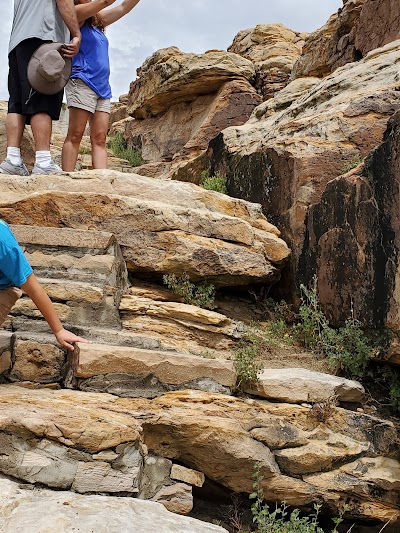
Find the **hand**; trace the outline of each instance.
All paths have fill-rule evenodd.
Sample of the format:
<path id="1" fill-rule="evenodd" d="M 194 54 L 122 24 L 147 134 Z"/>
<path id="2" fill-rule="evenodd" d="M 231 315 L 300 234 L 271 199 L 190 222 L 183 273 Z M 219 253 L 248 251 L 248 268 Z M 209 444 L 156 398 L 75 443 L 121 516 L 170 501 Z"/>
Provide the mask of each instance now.
<path id="1" fill-rule="evenodd" d="M 74 347 L 71 343 L 79 342 L 82 343 L 89 343 L 91 342 L 87 340 L 78 336 L 77 336 L 71 332 L 63 328 L 55 334 L 55 336 L 60 345 L 61 345 L 73 351 Z"/>
<path id="2" fill-rule="evenodd" d="M 76 55 L 79 51 L 80 46 L 81 42 L 81 38 L 79 37 L 74 37 L 69 44 L 67 44 L 63 45 L 61 49 L 61 53 L 64 58 L 71 58 Z"/>

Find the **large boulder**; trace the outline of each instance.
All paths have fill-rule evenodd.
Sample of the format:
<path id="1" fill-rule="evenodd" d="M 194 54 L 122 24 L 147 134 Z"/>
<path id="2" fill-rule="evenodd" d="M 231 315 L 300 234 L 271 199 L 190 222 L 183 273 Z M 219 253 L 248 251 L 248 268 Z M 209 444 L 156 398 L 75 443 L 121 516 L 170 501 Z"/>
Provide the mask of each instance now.
<path id="1" fill-rule="evenodd" d="M 366 56 L 367 53 L 398 39 L 398 20 L 400 16 L 400 8 L 397 0 L 343 0 L 344 5 L 336 14 L 332 15 L 325 25 L 311 34 L 306 40 L 301 57 L 296 62 L 293 69 L 292 77 L 315 76 L 325 76 L 346 63 L 357 61 Z"/>
<path id="2" fill-rule="evenodd" d="M 166 505 L 174 493 L 177 511 L 189 508 L 183 502 L 185 491 L 190 491 L 190 483 L 197 484 L 199 476 L 175 475 L 172 463 L 195 469 L 228 489 L 242 493 L 253 493 L 252 475 L 256 464 L 260 464 L 261 486 L 268 501 L 285 501 L 290 505 L 311 508 L 314 503 L 325 503 L 336 514 L 347 501 L 349 516 L 367 519 L 394 520 L 400 517 L 396 501 L 398 494 L 400 466 L 397 460 L 396 433 L 393 424 L 363 414 L 334 407 L 322 423 L 312 416 L 312 407 L 243 399 L 194 391 L 168 393 L 154 400 L 118 398 L 113 395 L 27 388 L 3 384 L 0 393 L 0 471 L 19 480 L 52 488 L 80 492 L 127 493 L 131 496 L 157 498 Z M 348 482 L 343 482 L 343 471 Z"/>
<path id="3" fill-rule="evenodd" d="M 268 212 L 273 222 L 278 225 L 293 251 L 290 269 L 286 271 L 284 294 L 292 297 L 298 285 L 299 258 L 306 250 L 305 246 L 307 209 L 310 205 L 318 202 L 330 181 L 357 164 L 373 149 L 381 143 L 390 117 L 400 106 L 397 63 L 400 58 L 400 41 L 372 52 L 360 62 L 345 65 L 323 80 L 302 85 L 300 80 L 294 80 L 292 100 L 290 96 L 291 84 L 285 88 L 285 99 L 277 97 L 263 104 L 255 110 L 250 120 L 244 126 L 227 128 L 210 145 L 209 153 L 211 173 L 218 171 L 228 176 L 228 188 L 231 195 L 260 202 Z M 348 311 L 348 307 L 338 306 L 336 310 L 344 316 Z"/>
<path id="4" fill-rule="evenodd" d="M 262 95 L 264 100 L 271 98 L 284 87 L 288 84 L 294 63 L 300 57 L 304 40 L 308 34 L 295 32 L 281 24 L 260 24 L 253 28 L 242 30 L 237 34 L 228 50 L 248 59 L 255 64 L 256 72 L 255 85 L 258 91 Z"/>
<path id="5" fill-rule="evenodd" d="M 279 278 L 280 270 L 291 253 L 284 241 L 279 238 L 279 231 L 266 220 L 259 206 L 230 198 L 221 194 L 205 190 L 195 185 L 154 179 L 104 170 L 97 173 L 83 172 L 68 176 L 39 176 L 29 180 L 20 180 L 17 185 L 12 178 L 5 176 L 0 177 L 0 216 L 10 223 L 28 225 L 109 231 L 117 237 L 129 270 L 138 274 L 154 273 L 158 275 L 172 273 L 180 275 L 186 272 L 193 280 L 208 279 L 218 285 L 240 285 L 258 281 L 271 282 Z"/>
<path id="6" fill-rule="evenodd" d="M 138 70 L 138 79 L 131 84 L 128 99 L 128 112 L 131 116 L 141 119 L 156 116 L 172 107 L 173 105 L 194 100 L 196 96 L 216 92 L 224 83 L 233 79 L 242 79 L 251 80 L 255 73 L 253 64 L 239 55 L 222 51 L 211 51 L 204 54 L 185 54 L 175 47 L 159 50 L 149 58 L 145 62 Z"/>

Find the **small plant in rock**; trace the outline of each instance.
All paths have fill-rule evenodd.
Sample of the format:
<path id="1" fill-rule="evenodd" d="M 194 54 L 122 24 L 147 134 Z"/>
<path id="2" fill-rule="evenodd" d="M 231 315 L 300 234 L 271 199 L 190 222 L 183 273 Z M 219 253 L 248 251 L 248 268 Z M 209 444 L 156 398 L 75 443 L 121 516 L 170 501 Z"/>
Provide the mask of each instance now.
<path id="1" fill-rule="evenodd" d="M 361 155 L 357 154 L 350 160 L 344 164 L 340 171 L 340 174 L 345 174 L 354 168 L 355 168 L 363 162 L 363 157 L 362 159 Z"/>
<path id="2" fill-rule="evenodd" d="M 353 318 L 346 321 L 345 326 L 336 329 L 331 327 L 319 304 L 316 278 L 314 278 L 310 289 L 301 284 L 302 298 L 302 304 L 299 310 L 299 316 L 300 320 L 295 329 L 299 340 L 307 347 L 327 357 L 332 367 L 337 371 L 342 371 L 354 377 L 362 377 L 371 359 L 374 348 L 370 343 L 369 339 L 362 329 L 359 322 Z"/>
<path id="3" fill-rule="evenodd" d="M 139 151 L 128 148 L 127 144 L 125 140 L 124 135 L 120 132 L 109 138 L 107 146 L 113 153 L 116 157 L 127 160 L 133 167 L 141 166 L 144 162 L 142 156 Z"/>
<path id="4" fill-rule="evenodd" d="M 227 195 L 227 181 L 226 177 L 222 176 L 217 172 L 214 176 L 210 176 L 208 171 L 203 171 L 201 174 L 200 184 L 204 189 L 222 193 Z"/>
<path id="5" fill-rule="evenodd" d="M 324 530 L 319 526 L 318 522 L 321 505 L 314 505 L 315 512 L 309 516 L 302 517 L 299 509 L 289 510 L 288 506 L 283 502 L 280 507 L 277 506 L 273 511 L 265 504 L 263 491 L 261 485 L 263 478 L 261 474 L 261 465 L 257 463 L 253 476 L 253 493 L 249 496 L 254 502 L 251 507 L 253 517 L 253 521 L 256 527 L 257 533 L 324 533 Z M 335 526 L 331 533 L 338 533 L 337 526 L 344 521 L 342 517 L 347 508 L 344 508 L 341 516 L 333 519 Z"/>
<path id="6" fill-rule="evenodd" d="M 243 389 L 246 385 L 255 384 L 258 380 L 258 376 L 263 369 L 263 365 L 258 362 L 258 358 L 261 341 L 259 338 L 254 335 L 246 335 L 242 340 L 237 350 L 235 351 L 233 359 L 237 377 L 236 389 L 239 390 Z"/>
<path id="7" fill-rule="evenodd" d="M 331 397 L 327 399 L 313 404 L 307 416 L 311 419 L 316 421 L 325 423 L 334 413 L 338 400 L 336 396 Z"/>
<path id="8" fill-rule="evenodd" d="M 216 290 L 215 286 L 208 282 L 204 281 L 198 284 L 195 284 L 191 282 L 186 272 L 182 276 L 178 277 L 175 274 L 163 275 L 163 283 L 175 294 L 181 297 L 184 303 L 208 309 L 215 309 L 215 296 Z"/>

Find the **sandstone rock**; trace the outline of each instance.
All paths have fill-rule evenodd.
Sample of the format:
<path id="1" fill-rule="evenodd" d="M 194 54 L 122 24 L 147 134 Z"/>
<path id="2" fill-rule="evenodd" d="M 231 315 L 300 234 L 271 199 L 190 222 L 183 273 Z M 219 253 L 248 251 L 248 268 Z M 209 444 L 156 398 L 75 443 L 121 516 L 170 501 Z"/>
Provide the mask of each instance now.
<path id="1" fill-rule="evenodd" d="M 190 486 L 183 483 L 176 483 L 165 487 L 164 487 L 159 490 L 152 499 L 152 501 L 162 503 L 167 510 L 182 515 L 186 515 L 190 513 L 193 507 L 193 502 L 192 489 Z"/>
<path id="2" fill-rule="evenodd" d="M 243 79 L 227 81 L 215 92 L 213 86 L 210 91 L 180 103 L 172 104 L 160 114 L 140 120 L 133 119 L 125 121 L 123 125 L 116 123 L 111 131 L 111 135 L 121 128 L 129 147 L 139 151 L 146 162 L 151 163 L 163 161 L 170 161 L 181 153 L 187 154 L 193 151 L 197 156 L 198 150 L 205 150 L 210 140 L 229 125 L 242 125 L 247 121 L 255 107 L 261 103 L 261 99 L 247 80 Z"/>
<path id="3" fill-rule="evenodd" d="M 41 383 L 47 383 L 60 381 L 63 367 L 65 360 L 65 352 L 61 349 L 51 344 L 26 340 L 17 339 L 13 349 L 14 361 L 12 369 L 9 376 L 12 381 L 33 381 Z"/>
<path id="4" fill-rule="evenodd" d="M 173 352 L 167 352 L 149 351 L 121 346 L 113 346 L 90 344 L 80 344 L 74 354 L 75 361 L 73 365 L 75 377 L 83 379 L 95 376 L 120 372 L 138 377 L 155 376 L 161 383 L 179 385 L 203 378 L 210 378 L 223 385 L 233 387 L 236 381 L 236 375 L 231 361 L 213 360 L 186 354 L 181 354 Z"/>
<path id="5" fill-rule="evenodd" d="M 256 79 L 255 84 L 258 90 L 265 100 L 269 99 L 287 85 L 295 61 L 299 58 L 304 41 L 305 35 L 294 32 L 281 24 L 261 24 L 253 28 L 240 31 L 227 51 L 236 53 L 252 61 L 256 67 Z"/>
<path id="6" fill-rule="evenodd" d="M 270 426 L 273 417 L 306 433 L 310 443 L 331 442 L 334 452 L 339 454 L 339 443 L 348 443 L 342 447 L 343 454 L 354 452 L 354 447 L 346 448 L 351 439 L 357 441 L 362 460 L 370 456 L 391 458 L 398 454 L 393 424 L 362 414 L 335 408 L 326 424 L 316 423 L 309 415 L 309 408 L 281 403 L 275 404 L 192 391 L 169 393 L 152 401 L 141 399 L 123 399 L 104 394 L 82 393 L 64 390 L 32 389 L 3 385 L 0 392 L 0 434 L 2 438 L 2 468 L 33 480 L 37 476 L 49 486 L 59 478 L 59 471 L 66 472 L 64 478 L 67 485 L 75 478 L 76 466 L 94 474 L 93 481 L 98 480 L 97 472 L 108 472 L 104 482 L 114 490 L 133 479 L 130 470 L 137 462 L 138 456 L 135 451 L 140 445 L 144 457 L 148 453 L 174 461 L 204 473 L 207 477 L 235 491 L 252 493 L 252 474 L 255 462 L 261 462 L 262 487 L 269 501 L 287 501 L 290 505 L 303 506 L 319 501 L 326 502 L 336 513 L 347 496 L 319 483 L 314 484 L 282 473 L 271 450 L 252 436 L 251 430 Z M 397 516 L 392 493 L 382 495 L 375 490 L 370 491 L 369 496 L 352 494 L 354 516 L 387 516 L 390 511 Z M 158 478 L 168 483 L 170 462 Z M 110 452 L 118 453 L 119 458 L 110 462 L 104 460 Z M 93 460 L 92 456 L 106 450 L 103 460 Z M 159 484 L 156 480 L 146 492 L 156 491 Z M 287 448 L 276 453 L 290 452 L 300 448 Z M 302 463 L 293 460 L 294 466 Z"/>
<path id="7" fill-rule="evenodd" d="M 96 531 L 100 533 L 138 533 L 152 533 L 156 530 L 165 533 L 174 533 L 179 530 L 188 533 L 217 533 L 227 531 L 221 527 L 199 521 L 192 518 L 179 516 L 168 511 L 159 504 L 130 498 L 115 498 L 107 496 L 86 496 L 75 494 L 71 492 L 55 492 L 41 489 L 27 490 L 21 489 L 17 483 L 6 479 L 0 479 L 0 489 L 2 496 L 0 504 L 0 526 L 4 533 L 12 533 L 16 531 L 23 533 L 40 533 L 49 528 L 60 533 L 71 533 L 78 530 L 87 531 Z"/>
<path id="8" fill-rule="evenodd" d="M 170 460 L 164 458 L 151 455 L 149 455 L 145 458 L 143 471 L 140 482 L 140 491 L 137 497 L 144 499 L 152 499 L 158 491 L 165 485 L 170 484 L 170 476 L 172 464 Z"/>
<path id="9" fill-rule="evenodd" d="M 335 398 L 339 401 L 348 402 L 362 402 L 364 398 L 364 388 L 358 382 L 331 375 L 300 368 L 284 368 L 282 369 L 265 369 L 259 377 L 259 381 L 255 384 L 246 388 L 246 391 L 262 397 L 294 403 L 311 402 L 320 402 L 331 398 Z"/>
<path id="10" fill-rule="evenodd" d="M 265 118 L 256 108 L 251 119 L 244 126 L 227 129 L 209 145 L 210 173 L 218 171 L 229 176 L 228 189 L 232 195 L 260 202 L 279 226 L 285 239 L 293 250 L 290 267 L 286 270 L 281 288 L 284 295 L 289 297 L 297 291 L 299 280 L 307 285 L 314 272 L 306 260 L 300 264 L 302 253 L 306 259 L 311 244 L 304 243 L 307 230 L 305 224 L 309 204 L 318 203 L 328 183 L 342 173 L 357 158 L 358 162 L 381 142 L 390 117 L 400 106 L 398 90 L 397 70 L 394 65 L 400 56 L 399 41 L 371 53 L 358 63 L 348 64 L 340 68 L 316 85 L 312 83 L 311 88 L 287 107 L 270 114 L 269 108 L 263 104 L 266 114 Z M 349 316 L 349 306 L 338 305 L 342 324 Z M 335 251 L 346 249 L 336 241 Z M 361 313 L 355 316 L 363 318 Z"/>
<path id="11" fill-rule="evenodd" d="M 254 67 L 251 62 L 235 54 L 219 51 L 212 51 L 208 53 L 199 55 L 193 54 L 184 54 L 176 48 L 160 50 L 147 60 L 138 71 L 138 79 L 131 84 L 128 100 L 128 113 L 135 118 L 144 118 L 158 115 L 174 105 L 183 102 L 190 102 L 200 95 L 216 92 L 227 81 L 234 79 L 251 79 L 254 75 Z"/>
<path id="12" fill-rule="evenodd" d="M 269 421 L 264 423 L 263 427 L 259 428 L 255 428 L 250 431 L 252 437 L 261 442 L 262 442 L 272 450 L 286 448 L 291 448 L 303 446 L 308 443 L 308 439 L 307 434 L 292 424 L 291 424 L 279 419 L 272 419 Z"/>
<path id="13" fill-rule="evenodd" d="M 306 38 L 301 57 L 297 61 L 294 66 L 292 77 L 315 76 L 323 77 L 332 72 L 337 68 L 351 62 L 361 59 L 362 55 L 354 44 L 354 30 L 358 20 L 364 4 L 367 0 L 353 0 L 345 2 L 343 8 L 329 18 L 328 22 L 321 28 L 311 34 Z"/>
<path id="14" fill-rule="evenodd" d="M 399 5 L 393 0 L 353 0 L 344 2 L 344 6 L 334 15 L 329 20 L 324 26 L 306 38 L 302 56 L 298 59 L 294 66 L 292 76 L 296 77 L 307 76 L 325 76 L 344 64 L 359 60 L 371 51 L 398 39 L 398 31 Z"/>
<path id="15" fill-rule="evenodd" d="M 178 480 L 176 481 L 181 481 L 187 484 L 192 485 L 199 487 L 203 486 L 205 479 L 205 477 L 203 473 L 192 470 L 179 465 L 173 464 L 171 471 L 171 479 Z"/>
<path id="16" fill-rule="evenodd" d="M 119 174 L 121 181 L 117 182 L 118 173 L 103 180 L 83 173 L 81 179 L 67 176 L 55 180 L 57 191 L 44 191 L 40 185 L 50 188 L 53 177 L 38 179 L 35 195 L 28 195 L 34 183 L 20 184 L 19 192 L 11 191 L 8 202 L 3 195 L 0 207 L 1 216 L 10 222 L 43 226 L 60 226 L 86 230 L 94 228 L 109 231 L 115 234 L 123 248 L 124 255 L 129 269 L 136 272 L 187 273 L 193 280 L 211 277 L 214 284 L 245 284 L 256 279 L 260 281 L 272 281 L 279 276 L 279 266 L 289 253 L 287 246 L 268 234 L 277 232 L 260 213 L 258 207 L 240 203 L 215 193 L 197 191 L 193 185 L 177 184 L 173 185 L 157 180 L 131 175 L 129 180 L 126 174 Z M 211 209 L 198 209 L 195 205 L 183 206 L 190 197 L 194 200 L 197 194 L 200 201 L 198 205 L 207 201 Z M 171 194 L 174 189 L 185 190 L 181 200 L 174 199 Z M 100 193 L 87 192 L 101 183 L 107 188 Z M 130 185 L 147 182 L 147 188 L 131 190 Z M 278 250 L 278 266 L 269 262 L 268 255 L 274 257 Z M 79 192 L 69 192 L 67 203 L 64 190 L 68 188 Z M 238 216 L 241 208 L 245 209 L 243 218 Z M 233 216 L 223 213 L 228 209 L 232 209 Z M 0 183 L 8 189 L 7 178 Z M 268 245 L 272 238 L 273 248 Z M 165 193 L 160 196 L 161 189 Z M 79 205 L 78 213 L 75 205 Z"/>
<path id="17" fill-rule="evenodd" d="M 282 450 L 277 451 L 275 455 L 278 463 L 283 472 L 290 475 L 302 474 L 307 474 L 315 472 L 319 472 L 331 469 L 335 464 L 345 461 L 352 457 L 357 457 L 362 453 L 368 451 L 369 447 L 367 444 L 358 442 L 343 436 L 330 435 L 330 438 L 323 442 L 315 441 L 299 447 Z"/>
<path id="18" fill-rule="evenodd" d="M 12 351 L 11 345 L 13 337 L 12 333 L 0 330 L 0 374 L 2 374 L 11 368 L 12 364 L 11 357 L 11 349 Z"/>

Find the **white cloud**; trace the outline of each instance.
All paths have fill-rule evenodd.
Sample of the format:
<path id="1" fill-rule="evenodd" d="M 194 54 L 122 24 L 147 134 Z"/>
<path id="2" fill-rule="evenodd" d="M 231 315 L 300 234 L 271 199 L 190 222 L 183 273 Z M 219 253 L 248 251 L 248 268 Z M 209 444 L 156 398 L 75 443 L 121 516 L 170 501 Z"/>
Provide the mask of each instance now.
<path id="1" fill-rule="evenodd" d="M 148 56 L 158 49 L 173 45 L 178 46 L 182 51 L 201 53 L 209 49 L 227 49 L 237 32 L 260 23 L 269 23 L 280 22 L 297 31 L 312 31 L 324 24 L 331 14 L 343 5 L 341 0 L 178 0 L 141 0 L 137 7 L 128 15 L 108 29 L 107 34 L 110 41 L 111 83 L 115 99 L 128 91 L 130 82 L 136 78 L 136 70 Z M 0 0 L 3 18 L 3 23 L 0 28 L 0 63 L 1 67 L 0 86 L 0 99 L 7 99 L 7 52 L 9 35 L 11 28 L 13 8 L 11 0 Z"/>

